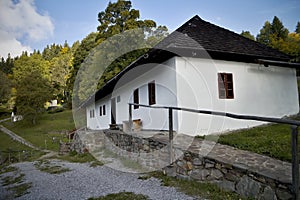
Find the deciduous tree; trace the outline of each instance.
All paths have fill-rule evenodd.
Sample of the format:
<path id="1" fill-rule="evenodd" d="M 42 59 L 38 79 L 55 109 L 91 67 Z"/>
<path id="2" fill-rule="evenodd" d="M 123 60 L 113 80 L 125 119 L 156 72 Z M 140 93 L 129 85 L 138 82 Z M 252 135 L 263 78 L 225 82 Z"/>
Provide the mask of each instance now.
<path id="1" fill-rule="evenodd" d="M 241 35 L 249 39 L 254 40 L 255 40 L 255 37 L 248 31 L 241 31 L 243 32 L 239 35 Z"/>
<path id="2" fill-rule="evenodd" d="M 50 80 L 50 75 L 49 70 L 50 66 L 50 62 L 43 59 L 41 54 L 33 54 L 30 56 L 27 55 L 27 53 L 23 53 L 20 57 L 20 58 L 16 60 L 14 65 L 13 72 L 14 81 L 17 83 L 20 81 L 22 81 L 23 78 L 28 76 L 29 75 L 34 71 L 39 72 L 43 78 Z"/>
<path id="3" fill-rule="evenodd" d="M 16 85 L 17 92 L 16 97 L 16 105 L 18 114 L 23 115 L 25 121 L 32 123 L 34 126 L 36 123 L 38 114 L 44 111 L 44 107 L 45 103 L 53 98 L 51 86 L 49 80 L 44 77 L 38 70 L 34 70 L 29 74 L 25 75 Z"/>

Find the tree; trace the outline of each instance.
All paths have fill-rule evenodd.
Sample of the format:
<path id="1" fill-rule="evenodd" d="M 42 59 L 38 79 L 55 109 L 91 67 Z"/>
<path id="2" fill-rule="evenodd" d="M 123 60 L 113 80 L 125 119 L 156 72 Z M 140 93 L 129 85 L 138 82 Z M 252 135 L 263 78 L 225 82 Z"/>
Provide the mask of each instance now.
<path id="1" fill-rule="evenodd" d="M 254 40 L 255 40 L 255 37 L 248 31 L 241 31 L 243 32 L 239 35 L 241 35 L 249 39 Z"/>
<path id="2" fill-rule="evenodd" d="M 15 105 L 18 113 L 23 115 L 26 120 L 31 121 L 32 124 L 35 124 L 37 116 L 43 109 L 45 103 L 53 98 L 53 93 L 52 88 L 50 82 L 50 71 L 49 73 L 50 62 L 42 58 L 41 54 L 36 52 L 29 56 L 27 53 L 23 53 L 15 62 L 15 66 L 13 72 L 14 83 L 16 87 L 16 101 Z"/>
<path id="3" fill-rule="evenodd" d="M 38 71 L 42 76 L 42 77 L 47 79 L 50 80 L 49 66 L 50 62 L 43 59 L 41 54 L 33 54 L 30 56 L 27 55 L 27 53 L 23 53 L 20 57 L 20 58 L 15 61 L 14 65 L 13 73 L 14 81 L 17 83 L 29 75 L 34 71 Z"/>
<path id="4" fill-rule="evenodd" d="M 14 59 L 12 58 L 11 57 L 9 53 L 8 56 L 6 60 L 2 57 L 1 59 L 0 66 L 0 71 L 2 71 L 6 74 L 12 74 L 12 70 L 14 66 Z"/>
<path id="5" fill-rule="evenodd" d="M 299 34 L 300 34 L 300 20 L 297 24 L 295 32 Z"/>
<path id="6" fill-rule="evenodd" d="M 285 39 L 287 40 L 283 40 L 281 39 L 278 43 L 279 49 L 283 52 L 293 57 L 294 58 L 293 61 L 298 62 L 300 61 L 300 34 L 296 33 L 289 33 L 287 38 Z"/>
<path id="7" fill-rule="evenodd" d="M 102 86 L 113 77 L 132 62 L 144 54 L 147 50 L 155 45 L 160 41 L 168 34 L 168 30 L 166 26 L 156 26 L 156 22 L 152 20 L 140 20 L 140 14 L 139 10 L 133 9 L 130 1 L 119 0 L 115 3 L 109 3 L 106 9 L 98 14 L 98 20 L 101 24 L 97 27 L 98 33 L 97 38 L 98 44 L 107 39 L 117 34 L 123 33 L 128 30 L 139 29 L 144 31 L 142 32 L 138 31 L 132 31 L 131 34 L 126 34 L 127 46 L 133 45 L 131 46 L 141 47 L 141 49 L 137 49 L 117 58 L 112 63 L 105 71 L 103 75 L 99 81 L 98 88 Z M 115 41 L 116 45 L 120 44 L 119 43 L 119 39 L 121 42 L 124 38 L 120 38 Z M 142 43 L 148 44 L 148 47 L 137 44 Z M 109 51 L 111 55 L 116 51 Z M 119 48 L 126 49 L 123 46 Z M 110 57 L 114 57 L 113 55 Z"/>
<path id="8" fill-rule="evenodd" d="M 112 78 L 127 66 L 142 55 L 166 36 L 168 29 L 164 26 L 160 26 L 156 27 L 156 23 L 152 20 L 140 20 L 140 14 L 138 10 L 132 9 L 132 5 L 130 1 L 119 0 L 115 3 L 109 3 L 106 9 L 98 14 L 98 20 L 101 24 L 97 27 L 96 40 L 97 47 L 90 49 L 84 48 L 84 40 L 74 54 L 74 71 L 72 74 L 70 81 L 70 85 L 74 85 L 73 103 L 76 102 L 81 102 L 95 92 L 95 87 L 100 88 Z M 76 73 L 80 73 L 78 77 L 75 82 Z M 79 72 L 78 71 L 83 61 L 85 60 Z M 87 58 L 86 53 L 90 53 Z M 136 47 L 136 49 L 132 49 L 132 47 Z M 102 78 L 98 76 L 102 74 Z M 120 55 L 121 51 L 123 54 Z"/>
<path id="9" fill-rule="evenodd" d="M 11 86 L 12 86 L 11 82 L 8 78 L 6 74 L 0 71 L 0 98 L 1 96 L 0 100 L 0 104 L 4 104 L 7 103 L 11 96 Z"/>
<path id="10" fill-rule="evenodd" d="M 272 25 L 270 22 L 266 21 L 264 26 L 263 27 L 260 31 L 260 32 L 257 36 L 257 41 L 264 44 L 278 49 L 278 42 L 280 39 L 284 40 L 287 38 L 289 31 L 284 27 L 282 23 L 279 19 L 278 17 L 274 16 L 272 23 Z"/>
<path id="11" fill-rule="evenodd" d="M 72 68 L 72 52 L 71 52 L 69 47 L 65 47 L 63 48 L 62 48 L 60 53 L 59 56 L 52 58 L 50 62 L 50 78 L 52 87 L 54 90 L 54 96 L 55 96 L 57 100 L 66 100 L 65 93 L 66 95 L 67 85 L 67 81 L 70 76 L 70 72 Z"/>
<path id="12" fill-rule="evenodd" d="M 43 60 L 44 59 L 48 61 L 50 61 L 55 57 L 59 56 L 60 53 L 62 48 L 64 48 L 61 45 L 53 44 L 51 46 L 47 45 L 46 48 L 45 47 L 42 53 Z"/>
<path id="13" fill-rule="evenodd" d="M 257 36 L 256 40 L 261 43 L 267 45 L 269 45 L 271 42 L 271 38 L 270 40 L 272 33 L 272 26 L 270 22 L 268 21 L 266 21 L 263 27 L 260 31 L 260 32 Z"/>
<path id="14" fill-rule="evenodd" d="M 272 36 L 273 36 L 275 40 L 283 39 L 284 41 L 287 38 L 289 31 L 284 27 L 282 23 L 277 16 L 275 16 L 272 22 L 271 28 Z"/>
<path id="15" fill-rule="evenodd" d="M 96 38 L 97 34 L 93 32 L 94 33 L 91 33 L 86 37 L 82 40 L 80 44 L 77 43 L 79 42 L 74 43 L 71 51 L 74 51 L 73 60 L 73 66 L 71 70 L 70 68 L 70 74 L 67 81 L 67 87 L 69 92 L 73 91 L 73 89 L 77 73 L 81 65 L 89 54 L 89 53 L 96 45 Z M 70 94 L 73 95 L 72 93 Z"/>
<path id="16" fill-rule="evenodd" d="M 118 0 L 115 4 L 110 2 L 104 11 L 98 13 L 98 20 L 100 24 L 97 28 L 98 32 L 97 39 L 98 43 L 100 43 L 104 40 L 112 36 L 123 32 L 127 30 L 138 28 L 152 28 L 156 27 L 156 23 L 152 20 L 139 20 L 140 14 L 138 10 L 132 9 L 131 1 Z"/>
<path id="17" fill-rule="evenodd" d="M 35 70 L 28 74 L 19 81 L 16 86 L 17 91 L 16 98 L 16 105 L 18 114 L 23 115 L 25 121 L 32 123 L 34 126 L 36 123 L 37 117 L 39 113 L 40 113 L 44 110 L 44 106 L 46 102 L 52 99 L 52 94 L 50 82 L 37 70 Z"/>

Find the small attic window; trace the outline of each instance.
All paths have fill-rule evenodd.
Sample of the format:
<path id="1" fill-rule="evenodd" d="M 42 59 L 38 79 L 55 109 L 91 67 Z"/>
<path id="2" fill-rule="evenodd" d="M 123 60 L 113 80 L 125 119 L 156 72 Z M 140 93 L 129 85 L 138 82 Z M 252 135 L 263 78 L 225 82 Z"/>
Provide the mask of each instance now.
<path id="1" fill-rule="evenodd" d="M 196 25 L 190 22 L 191 23 L 188 23 L 189 26 L 194 27 L 198 27 Z"/>

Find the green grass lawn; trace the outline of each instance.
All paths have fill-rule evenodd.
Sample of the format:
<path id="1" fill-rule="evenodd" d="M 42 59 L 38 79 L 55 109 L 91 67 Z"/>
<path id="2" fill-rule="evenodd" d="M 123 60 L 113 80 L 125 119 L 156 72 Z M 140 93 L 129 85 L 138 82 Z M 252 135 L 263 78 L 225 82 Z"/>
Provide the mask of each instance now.
<path id="1" fill-rule="evenodd" d="M 0 131 L 0 162 L 5 161 L 4 165 L 5 164 L 7 164 L 9 159 L 7 158 L 11 158 L 10 162 L 30 161 L 34 160 L 44 154 L 40 151 L 38 151 L 31 149 L 31 148 L 20 143 L 14 140 L 6 134 Z M 1 169 L 1 164 L 0 167 Z"/>
<path id="2" fill-rule="evenodd" d="M 237 148 L 254 152 L 265 155 L 285 161 L 291 162 L 291 130 L 290 126 L 286 125 L 276 124 L 267 125 L 246 129 L 236 131 L 225 134 L 220 136 L 218 140 L 219 143 L 229 145 Z M 208 137 L 204 137 L 207 139 Z"/>
<path id="3" fill-rule="evenodd" d="M 71 110 L 65 110 L 67 111 L 51 114 L 45 113 L 40 116 L 39 117 L 36 125 L 26 125 L 21 122 L 15 123 L 7 122 L 3 122 L 3 125 L 14 132 L 27 140 L 36 146 L 42 149 L 46 149 L 56 151 L 58 151 L 59 145 L 59 140 L 67 141 L 66 135 L 61 133 L 75 129 L 75 127 Z M 53 143 L 53 137 L 55 137 L 55 141 Z"/>
<path id="4" fill-rule="evenodd" d="M 177 188 L 177 189 L 186 194 L 191 196 L 198 197 L 201 199 L 205 198 L 209 199 L 218 200 L 241 200 L 245 198 L 243 198 L 237 194 L 233 192 L 228 192 L 223 190 L 219 188 L 215 185 L 210 183 L 204 183 L 198 182 L 195 180 L 185 180 L 167 176 L 162 173 L 163 172 L 159 172 L 155 171 L 157 172 L 152 172 L 147 175 L 144 177 L 142 176 L 138 178 L 140 179 L 144 179 L 149 178 L 152 176 L 161 180 L 163 186 L 168 186 Z"/>
<path id="5" fill-rule="evenodd" d="M 12 149 L 17 151 L 22 150 L 32 150 L 31 148 L 24 145 L 16 141 L 15 141 L 10 137 L 6 134 L 1 131 L 0 132 L 0 151 L 7 151 L 8 149 Z"/>

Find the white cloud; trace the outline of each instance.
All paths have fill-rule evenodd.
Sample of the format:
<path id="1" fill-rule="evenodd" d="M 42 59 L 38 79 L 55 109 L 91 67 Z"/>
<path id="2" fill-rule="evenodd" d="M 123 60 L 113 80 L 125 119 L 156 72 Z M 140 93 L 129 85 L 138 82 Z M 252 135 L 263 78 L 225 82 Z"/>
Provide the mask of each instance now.
<path id="1" fill-rule="evenodd" d="M 49 37 L 53 35 L 54 27 L 50 17 L 46 14 L 41 14 L 37 12 L 35 5 L 34 0 L 0 0 L 0 56 L 4 56 L 6 57 L 9 52 L 12 56 L 16 56 L 21 54 L 24 50 L 31 51 L 30 47 L 23 44 L 28 44 L 40 41 Z"/>
<path id="2" fill-rule="evenodd" d="M 7 57 L 7 56 L 9 52 L 11 56 L 14 57 L 21 54 L 22 52 L 23 51 L 32 52 L 32 49 L 28 46 L 23 45 L 12 35 L 11 35 L 4 31 L 0 30 L 0 57 Z"/>

